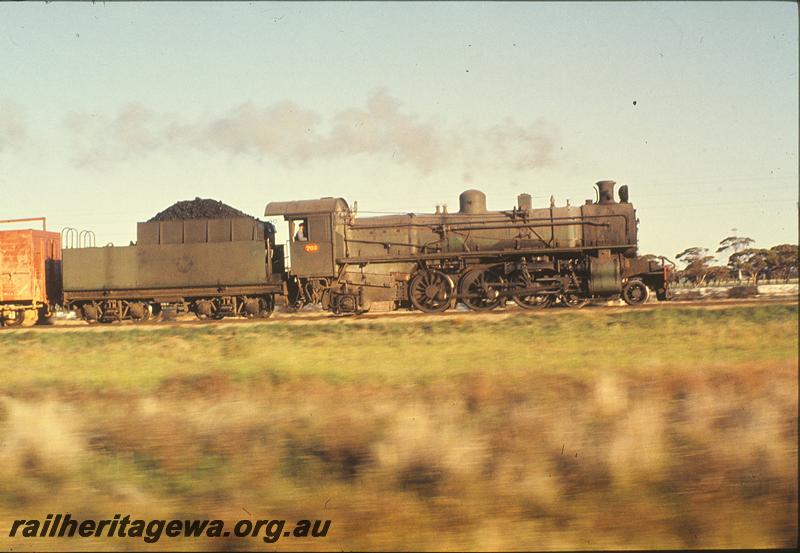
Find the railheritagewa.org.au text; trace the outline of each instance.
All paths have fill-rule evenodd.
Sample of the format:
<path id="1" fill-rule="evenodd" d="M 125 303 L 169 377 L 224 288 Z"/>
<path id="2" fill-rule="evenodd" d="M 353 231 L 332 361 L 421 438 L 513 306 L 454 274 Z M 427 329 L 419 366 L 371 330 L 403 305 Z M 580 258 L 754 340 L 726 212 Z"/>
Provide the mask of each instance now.
<path id="1" fill-rule="evenodd" d="M 135 519 L 128 515 L 115 514 L 111 519 L 75 519 L 69 513 L 63 514 L 49 514 L 43 519 L 16 519 L 11 524 L 9 538 L 126 538 L 141 539 L 148 544 L 158 542 L 162 537 L 173 538 L 259 538 L 268 543 L 273 543 L 282 538 L 326 538 L 331 527 L 331 520 L 300 520 L 294 523 L 290 523 L 283 519 L 240 519 L 231 527 L 221 520 Z"/>

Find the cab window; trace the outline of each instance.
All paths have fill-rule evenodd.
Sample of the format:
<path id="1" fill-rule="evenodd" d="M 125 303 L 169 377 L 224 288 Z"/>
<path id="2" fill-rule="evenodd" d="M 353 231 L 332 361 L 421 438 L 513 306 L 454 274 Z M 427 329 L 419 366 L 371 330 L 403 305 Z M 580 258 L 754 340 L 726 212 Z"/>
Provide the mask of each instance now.
<path id="1" fill-rule="evenodd" d="M 296 219 L 291 221 L 290 226 L 290 230 L 293 242 L 304 242 L 309 240 L 309 234 L 310 230 L 308 224 L 308 219 Z"/>
<path id="2" fill-rule="evenodd" d="M 330 225 L 330 215 L 316 215 L 308 218 L 308 224 L 310 225 L 309 232 L 307 235 L 309 239 L 315 242 L 331 242 Z"/>

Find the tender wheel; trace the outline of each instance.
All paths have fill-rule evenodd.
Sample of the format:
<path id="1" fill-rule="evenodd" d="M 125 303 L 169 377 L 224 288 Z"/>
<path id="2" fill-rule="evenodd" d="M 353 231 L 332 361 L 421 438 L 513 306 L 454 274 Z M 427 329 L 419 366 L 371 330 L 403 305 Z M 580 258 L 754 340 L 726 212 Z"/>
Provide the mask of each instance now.
<path id="1" fill-rule="evenodd" d="M 128 304 L 128 313 L 131 319 L 136 323 L 145 321 L 149 319 L 150 313 L 149 307 L 147 303 L 141 302 L 133 302 Z"/>
<path id="2" fill-rule="evenodd" d="M 579 309 L 584 307 L 589 303 L 589 299 L 578 295 L 573 293 L 567 293 L 562 295 L 561 299 L 564 304 L 571 308 Z"/>
<path id="3" fill-rule="evenodd" d="M 642 281 L 637 279 L 628 281 L 623 287 L 622 292 L 622 297 L 625 302 L 630 305 L 638 305 L 646 302 L 649 296 L 649 288 Z"/>
<path id="4" fill-rule="evenodd" d="M 208 319 L 213 317 L 215 313 L 216 309 L 212 300 L 197 300 L 194 305 L 194 312 L 198 319 Z"/>
<path id="5" fill-rule="evenodd" d="M 524 309 L 539 309 L 548 307 L 552 305 L 554 298 L 553 294 L 534 294 L 524 295 L 513 295 L 512 299 L 518 306 Z M 520 271 L 516 271 L 510 275 L 509 281 L 512 286 L 512 291 L 514 287 L 526 288 L 531 287 L 533 281 Z"/>
<path id="6" fill-rule="evenodd" d="M 409 285 L 409 295 L 412 305 L 423 312 L 441 312 L 446 310 L 450 305 L 453 296 L 454 286 L 452 280 L 442 272 L 434 270 L 427 270 L 418 273 L 411 281 Z"/>
<path id="7" fill-rule="evenodd" d="M 490 310 L 499 306 L 503 299 L 498 293 L 503 287 L 504 282 L 502 277 L 497 271 L 490 269 L 477 269 L 469 272 L 463 276 L 460 283 L 459 292 L 461 301 L 469 308 L 475 310 Z"/>
<path id="8" fill-rule="evenodd" d="M 81 307 L 81 317 L 85 320 L 90 323 L 95 322 L 99 319 L 101 315 L 101 311 L 98 305 L 92 304 L 86 304 Z"/>
<path id="9" fill-rule="evenodd" d="M 274 308 L 274 303 L 271 298 L 267 298 L 250 298 L 245 301 L 243 310 L 245 315 L 249 318 L 270 318 Z"/>

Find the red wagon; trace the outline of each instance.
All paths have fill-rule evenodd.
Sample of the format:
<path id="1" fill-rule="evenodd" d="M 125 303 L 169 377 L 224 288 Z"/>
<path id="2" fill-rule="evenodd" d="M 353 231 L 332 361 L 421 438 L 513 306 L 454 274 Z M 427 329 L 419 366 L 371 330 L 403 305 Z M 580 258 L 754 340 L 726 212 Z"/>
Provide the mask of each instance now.
<path id="1" fill-rule="evenodd" d="M 61 301 L 61 234 L 47 231 L 45 218 L 36 218 L 9 220 L 0 220 L 0 224 L 15 224 L 33 222 L 41 222 L 42 230 L 31 229 L 7 230 L 0 230 L 0 326 L 31 326 L 52 316 L 52 308 Z"/>

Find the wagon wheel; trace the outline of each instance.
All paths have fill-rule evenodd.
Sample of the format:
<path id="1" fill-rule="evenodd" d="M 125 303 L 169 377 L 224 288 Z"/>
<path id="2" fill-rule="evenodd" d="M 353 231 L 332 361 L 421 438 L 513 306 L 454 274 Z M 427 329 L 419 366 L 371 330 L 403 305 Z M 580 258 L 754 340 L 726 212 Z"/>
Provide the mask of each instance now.
<path id="1" fill-rule="evenodd" d="M 31 327 L 37 324 L 39 316 L 38 309 L 28 309 L 24 311 L 24 314 L 22 324 L 23 327 Z"/>
<path id="2" fill-rule="evenodd" d="M 630 305 L 635 305 L 645 303 L 649 296 L 649 289 L 641 280 L 635 279 L 629 281 L 623 286 L 622 293 L 622 297 L 625 302 Z"/>
<path id="3" fill-rule="evenodd" d="M 517 305 L 524 309 L 539 309 L 548 307 L 552 305 L 554 297 L 552 294 L 538 294 L 534 293 L 523 295 L 513 295 L 512 298 Z M 510 275 L 509 281 L 512 285 L 512 290 L 516 287 L 529 288 L 533 282 L 532 279 L 521 271 L 516 271 Z"/>
<path id="4" fill-rule="evenodd" d="M 490 310 L 499 306 L 502 302 L 502 298 L 499 293 L 503 286 L 504 282 L 502 277 L 496 270 L 488 269 L 474 269 L 463 276 L 461 280 L 459 289 L 461 301 L 469 308 L 475 310 Z"/>
<path id="5" fill-rule="evenodd" d="M 25 310 L 20 309 L 14 311 L 14 318 L 10 319 L 5 317 L 3 319 L 3 325 L 7 327 L 12 328 L 22 326 L 25 319 Z"/>
<path id="6" fill-rule="evenodd" d="M 454 290 L 454 286 L 450 278 L 442 272 L 435 270 L 425 270 L 417 274 L 411 281 L 409 285 L 409 296 L 412 304 L 418 309 L 425 312 L 441 312 L 446 310 L 450 305 Z"/>
<path id="7" fill-rule="evenodd" d="M 562 302 L 566 305 L 571 308 L 579 309 L 584 307 L 589 303 L 589 299 L 585 297 L 580 296 L 574 293 L 564 293 L 561 297 Z"/>

